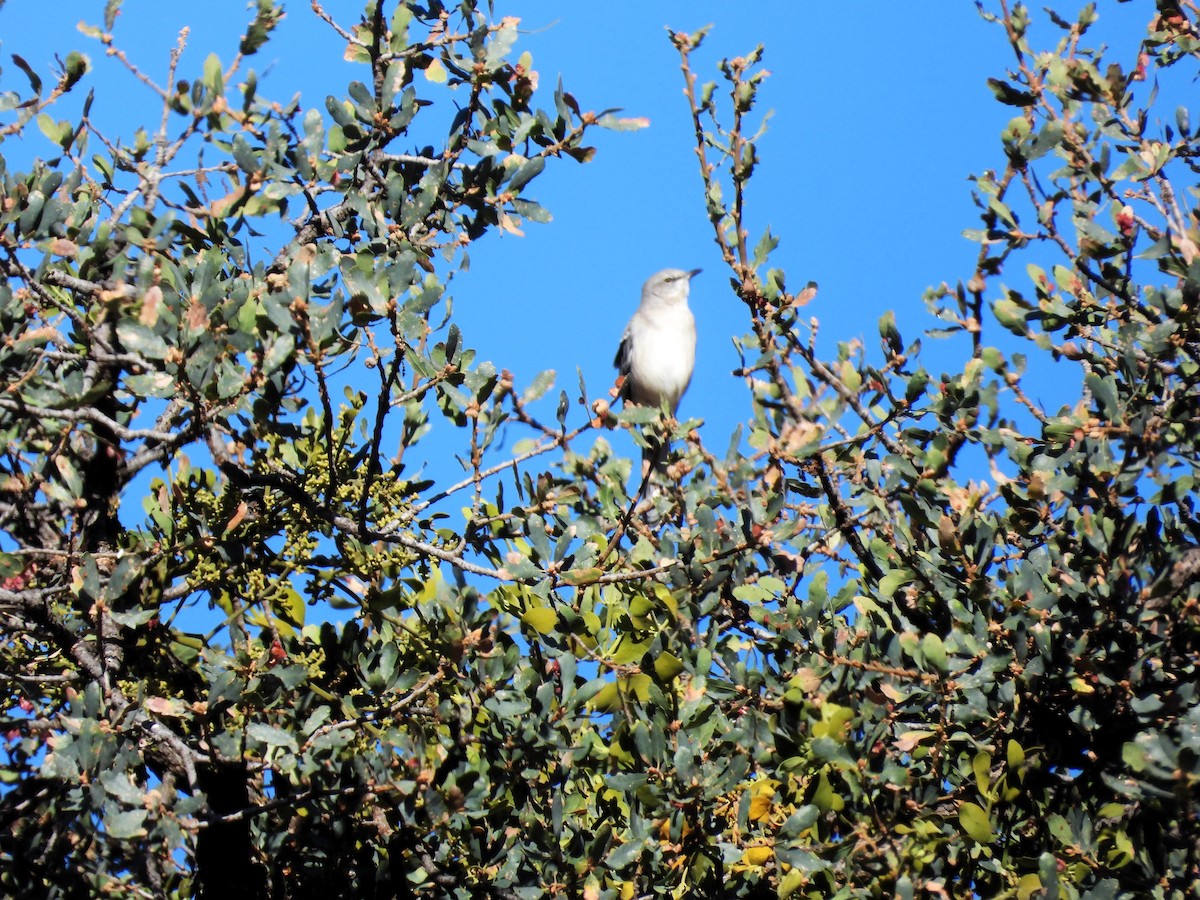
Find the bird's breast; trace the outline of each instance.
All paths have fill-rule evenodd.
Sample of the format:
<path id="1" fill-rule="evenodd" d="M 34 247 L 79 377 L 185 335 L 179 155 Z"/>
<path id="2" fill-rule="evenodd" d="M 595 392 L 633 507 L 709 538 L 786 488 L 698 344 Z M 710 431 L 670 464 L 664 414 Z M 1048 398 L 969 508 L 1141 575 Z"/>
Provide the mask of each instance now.
<path id="1" fill-rule="evenodd" d="M 665 401 L 673 413 L 690 381 L 694 369 L 696 339 L 693 315 L 685 307 L 643 316 L 634 332 L 636 337 L 631 346 L 630 375 L 630 399 L 639 404 L 657 406 Z"/>

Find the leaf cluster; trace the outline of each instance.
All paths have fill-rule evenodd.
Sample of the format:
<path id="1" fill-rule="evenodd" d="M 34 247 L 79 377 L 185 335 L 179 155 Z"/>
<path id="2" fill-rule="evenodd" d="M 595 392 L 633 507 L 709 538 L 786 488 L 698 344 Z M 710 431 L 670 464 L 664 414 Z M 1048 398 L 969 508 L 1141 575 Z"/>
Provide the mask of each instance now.
<path id="1" fill-rule="evenodd" d="M 456 324 L 447 288 L 475 241 L 550 218 L 530 193 L 544 167 L 565 156 L 586 163 L 594 128 L 633 129 L 641 121 L 586 111 L 559 85 L 544 108 L 530 56 L 511 61 L 519 24 L 466 3 L 370 3 L 352 26 L 312 4 L 365 74 L 317 110 L 263 99 L 248 61 L 272 39 L 282 8 L 259 1 L 235 57 L 190 66 L 180 44 L 166 86 L 155 85 L 119 49 L 112 2 L 92 36 L 158 99 L 162 124 L 124 142 L 81 115 L 59 123 L 49 112 L 86 78 L 84 57 L 69 57 L 54 86 L 16 60 L 29 88 L 0 94 L 3 137 L 43 135 L 51 149 L 20 172 L 9 154 L 0 173 L 0 432 L 0 616 L 6 739 L 0 752 L 0 885 L 12 896 L 262 896 L 1188 897 L 1200 881 L 1197 806 L 1200 529 L 1193 497 L 1200 443 L 1196 143 L 1186 112 L 1158 121 L 1158 92 L 1195 73 L 1197 24 L 1176 4 L 1159 4 L 1137 43 L 1093 46 L 1094 9 L 1042 18 L 1004 1 L 982 10 L 1013 49 L 1013 66 L 991 88 L 1017 114 L 1001 132 L 996 164 L 973 180 L 981 221 L 975 270 L 927 294 L 936 328 L 907 340 L 894 313 L 879 318 L 877 344 L 843 339 L 827 354 L 806 309 L 818 286 L 789 289 L 776 234 L 751 227 L 747 189 L 760 165 L 762 48 L 719 64 L 720 83 L 701 84 L 694 68 L 705 34 L 675 32 L 698 154 L 704 207 L 748 328 L 737 340 L 747 425 L 716 450 L 690 424 L 553 388 L 552 372 L 524 384 L 474 353 Z M 604 433 L 620 427 L 670 443 L 664 475 L 642 492 Z M 949 337 L 963 353 L 955 372 L 925 369 L 921 341 Z M 462 477 L 429 476 L 435 455 L 454 455 Z"/>

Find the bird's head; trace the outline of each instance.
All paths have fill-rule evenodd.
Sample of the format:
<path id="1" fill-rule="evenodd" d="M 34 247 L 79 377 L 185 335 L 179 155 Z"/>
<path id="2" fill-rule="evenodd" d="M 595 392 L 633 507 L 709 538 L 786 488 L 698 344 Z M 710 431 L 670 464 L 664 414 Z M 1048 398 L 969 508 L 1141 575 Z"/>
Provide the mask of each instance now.
<path id="1" fill-rule="evenodd" d="M 689 286 L 691 278 L 700 273 L 701 269 L 685 270 L 669 268 L 658 272 L 649 278 L 643 287 L 642 295 L 643 301 L 652 300 L 667 304 L 686 303 L 689 293 Z"/>

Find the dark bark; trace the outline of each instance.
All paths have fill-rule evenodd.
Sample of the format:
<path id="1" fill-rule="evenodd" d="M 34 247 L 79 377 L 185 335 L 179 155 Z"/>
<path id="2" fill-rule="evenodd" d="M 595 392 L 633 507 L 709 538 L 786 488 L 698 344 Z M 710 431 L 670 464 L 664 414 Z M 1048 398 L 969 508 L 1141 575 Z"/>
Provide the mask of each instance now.
<path id="1" fill-rule="evenodd" d="M 201 769 L 198 774 L 201 789 L 205 792 L 211 817 L 196 839 L 196 896 L 202 900 L 255 900 L 268 897 L 266 868 L 255 857 L 249 818 L 242 814 L 252 806 L 249 788 L 249 775 L 243 762 L 214 763 Z"/>

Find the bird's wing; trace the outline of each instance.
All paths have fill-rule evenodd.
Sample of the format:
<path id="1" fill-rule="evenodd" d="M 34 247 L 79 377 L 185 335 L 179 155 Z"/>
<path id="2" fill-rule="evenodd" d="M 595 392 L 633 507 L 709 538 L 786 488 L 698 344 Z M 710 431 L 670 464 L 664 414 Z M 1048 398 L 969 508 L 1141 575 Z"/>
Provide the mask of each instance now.
<path id="1" fill-rule="evenodd" d="M 630 323 L 625 330 L 613 361 L 613 365 L 617 368 L 619 376 L 624 379 L 621 385 L 619 396 L 622 399 L 627 399 L 630 392 L 630 378 L 632 362 L 633 348 L 632 328 Z"/>
<path id="2" fill-rule="evenodd" d="M 632 359 L 632 342 L 631 327 L 627 326 L 625 330 L 613 362 L 614 367 L 618 369 L 619 374 L 625 376 L 629 376 Z"/>

